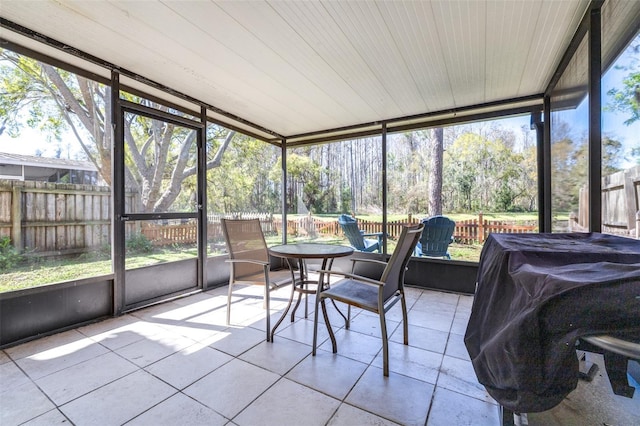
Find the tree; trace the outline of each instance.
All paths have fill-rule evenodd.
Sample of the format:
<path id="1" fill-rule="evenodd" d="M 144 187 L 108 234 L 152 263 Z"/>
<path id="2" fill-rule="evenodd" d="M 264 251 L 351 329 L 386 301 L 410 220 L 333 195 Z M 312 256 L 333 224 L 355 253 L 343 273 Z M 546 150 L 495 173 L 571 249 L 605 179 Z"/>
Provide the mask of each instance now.
<path id="1" fill-rule="evenodd" d="M 429 188 L 428 193 L 429 207 L 428 212 L 430 216 L 442 215 L 442 190 L 443 168 L 444 139 L 443 132 L 443 128 L 435 128 L 431 130 L 431 136 L 429 145 L 430 171 Z"/>
<path id="2" fill-rule="evenodd" d="M 458 137 L 448 148 L 444 155 L 444 176 L 443 193 L 447 195 L 447 211 L 467 211 L 487 210 L 501 211 L 524 210 L 532 206 L 531 199 L 535 199 L 536 189 L 535 180 L 530 178 L 535 171 L 535 163 L 531 159 L 535 151 L 530 149 L 526 153 L 514 150 L 514 141 L 512 132 L 495 132 L 491 131 L 483 135 L 473 132 L 468 132 Z"/>
<path id="3" fill-rule="evenodd" d="M 110 186 L 111 180 L 111 144 L 109 126 L 111 114 L 110 107 L 110 87 L 5 49 L 0 49 L 0 80 L 2 95 L 0 99 L 0 112 L 4 118 L 0 124 L 0 131 L 8 131 L 10 136 L 19 136 L 21 123 L 20 113 L 28 112 L 27 126 L 39 129 L 59 141 L 64 131 L 71 131 L 88 159 L 94 164 L 104 181 Z M 183 185 L 196 176 L 195 152 L 196 131 L 133 114 L 125 114 L 124 125 L 127 177 L 127 185 L 140 193 L 143 212 L 169 211 L 182 192 Z M 236 133 L 226 130 L 215 154 L 207 162 L 207 169 L 219 167 L 223 155 Z M 182 113 L 146 99 L 131 95 L 125 95 L 130 100 L 158 110 L 178 114 Z"/>
<path id="4" fill-rule="evenodd" d="M 22 126 L 21 113 L 28 113 L 26 123 L 29 127 L 40 130 L 50 141 L 54 140 L 60 143 L 62 134 L 65 130 L 71 129 L 86 155 L 86 159 L 93 162 L 104 181 L 110 184 L 110 153 L 111 145 L 109 133 L 105 134 L 105 117 L 109 117 L 110 111 L 105 100 L 109 99 L 110 91 L 108 87 L 5 49 L 0 49 L 0 85 L 2 93 L 0 100 L 0 114 L 4 117 L 0 129 L 13 137 L 18 137 Z"/>
<path id="5" fill-rule="evenodd" d="M 638 59 L 633 59 L 631 65 L 619 68 L 629 72 L 627 76 L 622 79 L 622 88 L 612 88 L 607 93 L 610 98 L 610 102 L 605 106 L 609 110 L 629 114 L 629 118 L 623 123 L 630 125 L 640 119 L 640 71 L 637 67 Z M 634 53 L 640 52 L 640 40 L 636 45 L 631 48 Z"/>
<path id="6" fill-rule="evenodd" d="M 586 154 L 587 150 L 587 144 L 583 142 L 577 145 L 569 136 L 553 142 L 551 146 L 551 180 L 553 199 L 553 210 L 558 211 L 577 211 L 579 203 L 579 192 L 581 187 L 587 184 Z"/>
<path id="7" fill-rule="evenodd" d="M 208 212 L 258 212 L 273 213 L 279 210 L 280 206 L 279 188 L 280 178 L 280 150 L 270 145 L 244 135 L 235 135 L 231 144 L 225 149 L 225 161 L 215 168 L 208 171 L 207 178 Z M 219 146 L 226 140 L 227 130 L 210 125 L 210 135 L 207 139 L 209 147 L 207 152 L 219 152 Z"/>
<path id="8" fill-rule="evenodd" d="M 620 113 L 628 114 L 628 118 L 623 123 L 628 126 L 640 120 L 640 33 L 631 44 L 625 53 L 628 54 L 629 62 L 625 64 L 616 66 L 615 68 L 629 73 L 621 80 L 622 87 L 610 89 L 607 93 L 609 100 L 604 110 L 622 112 Z M 640 165 L 640 143 L 636 143 L 636 147 L 631 147 L 630 153 L 632 157 L 636 157 Z"/>
<path id="9" fill-rule="evenodd" d="M 288 204 L 291 206 L 296 206 L 295 200 L 299 194 L 301 194 L 303 203 L 306 209 L 314 213 L 322 212 L 323 201 L 327 197 L 328 193 L 321 183 L 321 166 L 309 156 L 307 151 L 307 155 L 302 155 L 292 152 L 287 157 L 287 169 L 289 184 Z"/>

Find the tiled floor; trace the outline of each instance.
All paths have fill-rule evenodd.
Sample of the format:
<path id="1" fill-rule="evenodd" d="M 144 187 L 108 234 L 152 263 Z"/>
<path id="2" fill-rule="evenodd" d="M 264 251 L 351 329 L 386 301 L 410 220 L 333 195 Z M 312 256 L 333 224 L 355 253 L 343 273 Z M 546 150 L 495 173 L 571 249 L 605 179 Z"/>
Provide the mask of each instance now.
<path id="1" fill-rule="evenodd" d="M 412 288 L 407 288 L 410 345 L 402 345 L 399 303 L 388 313 L 390 336 L 390 377 L 383 377 L 378 318 L 366 312 L 355 311 L 351 329 L 346 331 L 335 310 L 329 304 L 331 317 L 338 341 L 338 353 L 333 355 L 324 323 L 319 326 L 319 355 L 311 356 L 313 313 L 305 320 L 299 308 L 293 324 L 288 319 L 280 326 L 274 343 L 265 343 L 264 322 L 260 287 L 238 289 L 232 309 L 232 327 L 225 324 L 227 287 L 223 287 L 140 310 L 132 313 L 0 351 L 0 426 L 65 424 L 86 425 L 349 425 L 500 425 L 499 407 L 477 382 L 463 342 L 463 337 L 473 297 Z M 272 295 L 272 325 L 286 306 L 288 288 Z"/>
<path id="2" fill-rule="evenodd" d="M 298 309 L 294 324 L 288 318 L 280 325 L 274 343 L 265 342 L 264 321 L 260 287 L 239 289 L 232 310 L 232 326 L 225 326 L 226 288 L 224 287 L 133 312 L 126 315 L 0 351 L 0 376 L 2 384 L 0 425 L 5 426 L 19 424 L 134 425 L 364 425 L 403 425 L 499 424 L 498 406 L 477 382 L 463 344 L 463 336 L 473 297 L 408 288 L 410 346 L 402 345 L 399 303 L 387 314 L 390 337 L 390 377 L 383 377 L 378 318 L 366 312 L 354 311 L 351 330 L 346 332 L 333 307 L 329 306 L 338 341 L 338 354 L 333 354 L 324 323 L 319 326 L 319 353 L 312 358 L 313 313 L 303 319 L 303 307 Z M 286 305 L 289 290 L 285 288 L 272 295 L 272 325 Z"/>

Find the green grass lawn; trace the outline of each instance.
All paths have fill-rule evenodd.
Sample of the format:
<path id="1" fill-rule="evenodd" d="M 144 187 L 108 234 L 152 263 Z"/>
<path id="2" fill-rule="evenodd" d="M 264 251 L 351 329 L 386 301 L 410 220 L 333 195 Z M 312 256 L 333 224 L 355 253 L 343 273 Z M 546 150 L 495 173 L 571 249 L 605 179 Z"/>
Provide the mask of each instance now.
<path id="1" fill-rule="evenodd" d="M 5 292 L 49 284 L 98 276 L 112 273 L 112 267 L 110 258 L 108 254 L 93 253 L 89 255 L 81 255 L 73 258 L 24 261 L 19 265 L 4 273 L 0 274 L 0 292 Z M 126 257 L 126 268 L 131 269 L 155 264 L 197 257 L 197 253 L 195 249 L 185 250 L 155 250 L 149 253 L 139 253 Z"/>

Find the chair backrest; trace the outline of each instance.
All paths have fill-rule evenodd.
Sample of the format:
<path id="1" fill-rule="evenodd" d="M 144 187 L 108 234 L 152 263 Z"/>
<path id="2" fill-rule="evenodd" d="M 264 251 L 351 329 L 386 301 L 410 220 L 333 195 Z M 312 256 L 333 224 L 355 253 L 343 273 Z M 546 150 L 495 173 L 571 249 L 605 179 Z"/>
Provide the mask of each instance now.
<path id="1" fill-rule="evenodd" d="M 351 245 L 357 250 L 363 250 L 366 248 L 363 236 L 359 229 L 356 219 L 349 215 L 343 214 L 339 216 L 338 221 L 345 235 L 348 239 Z"/>
<path id="2" fill-rule="evenodd" d="M 422 255 L 427 256 L 441 257 L 447 255 L 448 246 L 451 242 L 455 227 L 455 222 L 444 216 L 434 216 L 423 220 L 424 228 L 420 241 L 422 248 Z"/>
<path id="3" fill-rule="evenodd" d="M 383 293 L 383 297 L 385 301 L 389 298 L 394 295 L 396 291 L 404 285 L 404 277 L 407 265 L 412 255 L 419 240 L 425 224 L 421 224 L 405 227 L 403 227 L 398 241 L 396 247 L 383 272 L 380 281 L 385 282 Z"/>
<path id="4" fill-rule="evenodd" d="M 259 219 L 238 220 L 234 219 L 221 219 L 221 225 L 230 259 L 243 259 L 263 261 L 269 262 L 269 256 L 266 243 Z M 263 272 L 263 267 L 257 264 L 243 263 L 234 263 L 231 269 L 233 275 L 232 279 L 237 280 L 243 277 L 249 276 Z"/>

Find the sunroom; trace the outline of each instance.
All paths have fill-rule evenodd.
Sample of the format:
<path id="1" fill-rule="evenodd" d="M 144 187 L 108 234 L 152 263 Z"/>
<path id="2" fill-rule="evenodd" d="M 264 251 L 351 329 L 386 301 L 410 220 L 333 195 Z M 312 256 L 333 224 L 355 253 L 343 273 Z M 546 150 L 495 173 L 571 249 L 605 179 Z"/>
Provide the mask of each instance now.
<path id="1" fill-rule="evenodd" d="M 387 259 L 394 249 L 401 227 L 431 215 L 469 213 L 468 219 L 456 220 L 455 252 L 450 260 L 413 256 L 404 280 L 414 300 L 434 302 L 450 316 L 448 335 L 463 335 L 476 285 L 481 244 L 490 232 L 600 232 L 637 238 L 640 182 L 637 160 L 637 129 L 637 87 L 623 78 L 637 74 L 640 3 L 633 1 L 344 1 L 221 1 L 5 1 L 0 5 L 0 37 L 5 84 L 10 69 L 30 75 L 30 93 L 4 102 L 0 152 L 12 152 L 8 136 L 29 133 L 47 141 L 33 145 L 53 157 L 91 161 L 105 185 L 50 184 L 20 181 L 3 183 L 0 234 L 21 258 L 2 273 L 15 278 L 0 292 L 0 340 L 5 365 L 18 358 L 22 346 L 89 329 L 94 333 L 107 319 L 129 324 L 137 317 L 179 327 L 184 319 L 166 313 L 195 300 L 215 309 L 230 279 L 220 217 L 259 217 L 269 245 L 314 242 L 349 245 L 336 220 L 341 212 L 356 216 L 362 229 L 382 234 L 379 253 L 355 253 L 355 257 Z M 525 209 L 534 214 L 525 225 L 486 222 L 487 210 L 500 204 L 505 210 Z M 447 404 L 438 398 L 436 385 L 433 407 L 427 400 L 415 423 L 437 424 L 446 420 Z M 413 420 L 364 408 L 365 392 L 336 399 L 340 404 L 376 414 L 383 421 L 410 424 Z M 254 425 L 257 417 L 218 407 L 223 398 L 207 406 L 227 421 Z M 73 423 L 98 422 L 73 415 L 76 397 L 53 402 L 60 414 Z M 348 416 L 336 407 L 320 424 L 374 420 Z M 41 272 L 57 278 L 38 282 L 20 266 L 55 265 Z M 274 348 L 287 339 L 309 346 L 286 321 Z M 80 265 L 66 280 L 54 272 L 61 259 Z M 250 304 L 247 335 L 263 326 Z M 113 417 L 115 423 L 152 421 L 138 413 L 126 418 Z M 347 258 L 335 260 L 334 268 L 347 271 L 351 262 Z M 484 155 L 457 161 L 480 145 Z M 619 86 L 609 87 L 607 77 L 615 72 Z M 441 392 L 464 394 L 454 383 Z M 279 258 L 271 258 L 272 268 L 287 267 Z M 485 403 L 492 398 L 482 393 L 471 400 Z M 286 304 L 275 304 L 274 319 Z M 622 419 L 640 415 L 631 408 Z M 614 109 L 624 118 L 608 119 Z M 213 347 L 190 334 L 196 344 Z M 5 93 L 17 94 L 15 87 L 4 87 Z M 491 151 L 493 140 L 505 142 Z M 193 393 L 177 392 L 200 401 Z M 428 304 L 414 314 L 434 307 Z"/>

